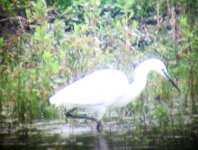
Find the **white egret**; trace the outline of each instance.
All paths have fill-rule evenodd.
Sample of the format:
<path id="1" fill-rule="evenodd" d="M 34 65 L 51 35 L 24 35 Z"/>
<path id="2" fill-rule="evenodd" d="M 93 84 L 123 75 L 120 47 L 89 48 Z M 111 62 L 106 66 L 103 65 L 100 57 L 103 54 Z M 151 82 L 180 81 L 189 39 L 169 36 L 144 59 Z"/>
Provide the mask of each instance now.
<path id="1" fill-rule="evenodd" d="M 117 107 L 121 107 L 126 105 L 135 99 L 141 92 L 145 88 L 147 80 L 147 76 L 150 71 L 154 71 L 160 74 L 165 78 L 169 80 L 173 85 L 179 92 L 179 89 L 170 77 L 165 66 L 163 62 L 158 59 L 149 59 L 144 61 L 137 66 L 134 71 L 134 81 L 130 84 L 125 74 L 118 70 L 112 69 L 105 69 L 94 72 L 78 80 L 70 85 L 63 88 L 53 95 L 49 100 L 51 104 L 55 104 L 57 106 L 65 106 L 65 107 L 69 106 L 73 108 L 68 112 L 66 114 L 67 117 L 80 118 L 86 118 L 97 122 L 97 130 L 100 131 L 101 127 L 101 121 L 106 111 Z M 96 119 L 91 117 L 75 115 L 71 113 L 78 108 L 83 108 L 91 110 L 96 113 Z"/>

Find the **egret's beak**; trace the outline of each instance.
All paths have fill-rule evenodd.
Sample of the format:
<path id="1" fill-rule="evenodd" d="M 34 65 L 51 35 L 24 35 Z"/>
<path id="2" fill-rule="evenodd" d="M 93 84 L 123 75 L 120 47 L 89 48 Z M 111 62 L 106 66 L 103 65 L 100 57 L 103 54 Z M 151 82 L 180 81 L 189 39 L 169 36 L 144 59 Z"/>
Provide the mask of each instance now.
<path id="1" fill-rule="evenodd" d="M 180 90 L 173 80 L 172 80 L 170 76 L 167 72 L 168 71 L 164 71 L 163 69 L 163 72 L 166 77 L 171 83 L 178 91 L 179 93 L 180 91 Z"/>

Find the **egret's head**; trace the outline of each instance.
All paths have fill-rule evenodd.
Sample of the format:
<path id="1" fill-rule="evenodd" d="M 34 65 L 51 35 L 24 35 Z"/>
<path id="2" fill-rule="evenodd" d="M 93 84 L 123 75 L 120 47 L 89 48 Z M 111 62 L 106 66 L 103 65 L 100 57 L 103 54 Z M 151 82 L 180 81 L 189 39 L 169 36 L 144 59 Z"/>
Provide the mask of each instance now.
<path id="1" fill-rule="evenodd" d="M 157 59 L 149 59 L 145 61 L 140 64 L 139 70 L 147 70 L 144 72 L 154 71 L 160 74 L 165 78 L 168 79 L 177 90 L 180 91 L 176 84 L 173 81 L 168 73 L 168 72 L 165 65 L 161 60 Z"/>
<path id="2" fill-rule="evenodd" d="M 149 69 L 158 73 L 164 77 L 164 78 L 168 79 L 169 77 L 169 75 L 165 65 L 161 60 L 157 59 L 148 59 L 150 60 L 146 60 L 145 63 L 147 63 L 147 68 L 151 68 Z"/>

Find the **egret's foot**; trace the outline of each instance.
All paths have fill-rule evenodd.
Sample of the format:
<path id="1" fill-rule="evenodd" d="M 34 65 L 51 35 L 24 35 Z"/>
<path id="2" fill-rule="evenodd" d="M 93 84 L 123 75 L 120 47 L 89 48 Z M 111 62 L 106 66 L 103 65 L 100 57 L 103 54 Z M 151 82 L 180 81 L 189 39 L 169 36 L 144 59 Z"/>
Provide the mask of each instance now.
<path id="1" fill-rule="evenodd" d="M 97 123 L 96 128 L 98 132 L 101 132 L 103 129 L 103 125 L 101 121 L 97 121 Z"/>

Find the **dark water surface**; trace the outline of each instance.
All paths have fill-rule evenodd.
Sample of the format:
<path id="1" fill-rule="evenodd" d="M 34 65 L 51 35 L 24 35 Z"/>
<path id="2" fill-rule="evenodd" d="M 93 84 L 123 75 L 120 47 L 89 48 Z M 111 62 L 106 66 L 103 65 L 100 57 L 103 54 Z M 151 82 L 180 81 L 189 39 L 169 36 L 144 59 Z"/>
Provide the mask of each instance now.
<path id="1" fill-rule="evenodd" d="M 97 133 L 94 128 L 86 125 L 68 125 L 62 122 L 40 122 L 26 126 L 22 126 L 18 128 L 12 129 L 8 129 L 6 126 L 4 127 L 1 126 L 0 141 L 0 150 L 6 149 L 7 150 L 15 149 L 26 150 L 89 150 L 121 150 L 152 149 L 161 149 L 184 150 L 190 150 L 197 149 L 197 143 L 198 141 L 194 138 L 185 137 L 180 135 L 168 135 L 170 136 L 155 135 L 148 132 L 134 132 L 132 127 L 122 125 L 118 126 L 106 125 L 105 130 L 101 133 Z"/>

